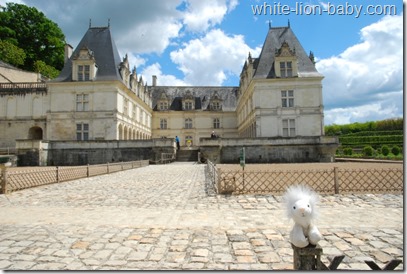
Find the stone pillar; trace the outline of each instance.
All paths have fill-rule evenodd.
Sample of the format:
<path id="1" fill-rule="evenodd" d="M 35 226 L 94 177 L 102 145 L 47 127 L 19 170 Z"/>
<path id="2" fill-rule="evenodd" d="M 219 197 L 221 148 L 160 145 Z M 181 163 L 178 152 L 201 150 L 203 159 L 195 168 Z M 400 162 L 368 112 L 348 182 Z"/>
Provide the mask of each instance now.
<path id="1" fill-rule="evenodd" d="M 321 270 L 322 268 L 321 257 L 322 252 L 323 252 L 322 248 L 318 245 L 314 246 L 310 245 L 304 248 L 299 248 L 293 245 L 292 244 L 294 258 L 293 259 L 293 264 L 294 270 Z"/>

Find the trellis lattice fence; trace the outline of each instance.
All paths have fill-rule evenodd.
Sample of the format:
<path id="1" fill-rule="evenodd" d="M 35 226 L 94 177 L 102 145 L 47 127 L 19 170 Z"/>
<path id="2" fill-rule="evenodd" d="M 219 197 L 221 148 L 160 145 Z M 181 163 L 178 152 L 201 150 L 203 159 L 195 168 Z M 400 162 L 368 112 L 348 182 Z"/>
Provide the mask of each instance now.
<path id="1" fill-rule="evenodd" d="M 283 194 L 288 186 L 295 184 L 305 184 L 309 186 L 319 193 L 325 194 L 354 193 L 403 193 L 403 170 L 394 168 L 368 169 L 348 169 L 335 167 L 329 169 L 307 170 L 287 170 L 281 171 L 277 170 L 273 171 L 267 170 L 246 171 L 240 170 L 224 170 L 217 168 L 213 163 L 207 162 L 207 178 L 215 190 L 219 194 Z"/>
<path id="2" fill-rule="evenodd" d="M 2 167 L 0 174 L 0 184 L 1 186 L 0 193 L 9 193 L 15 191 L 38 186 L 62 182 L 111 173 L 126 170 L 147 166 L 149 165 L 149 160 L 138 161 L 115 163 L 110 163 L 97 165 L 77 166 L 71 167 L 67 166 L 63 167 L 41 167 L 19 168 L 10 168 Z"/>

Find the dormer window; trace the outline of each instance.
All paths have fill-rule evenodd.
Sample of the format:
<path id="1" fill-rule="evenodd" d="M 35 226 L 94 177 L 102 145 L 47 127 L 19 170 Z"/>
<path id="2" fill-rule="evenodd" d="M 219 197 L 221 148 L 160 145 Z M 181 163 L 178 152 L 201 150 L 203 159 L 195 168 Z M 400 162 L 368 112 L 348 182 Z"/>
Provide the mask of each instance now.
<path id="1" fill-rule="evenodd" d="M 73 81 L 93 81 L 96 76 L 97 71 L 97 67 L 95 62 L 94 55 L 92 51 L 85 47 L 81 49 L 77 55 L 73 58 L 72 75 Z"/>
<path id="2" fill-rule="evenodd" d="M 215 91 L 213 95 L 211 97 L 209 107 L 210 105 L 210 110 L 217 111 L 223 110 L 222 109 L 222 100 L 219 96 L 217 91 Z"/>
<path id="3" fill-rule="evenodd" d="M 78 81 L 89 81 L 90 79 L 90 65 L 78 65 Z"/>
<path id="4" fill-rule="evenodd" d="M 275 61 L 275 69 L 276 77 L 281 78 L 283 78 L 296 77 L 298 73 L 297 62 L 298 61 L 297 57 L 295 53 L 295 49 L 293 50 L 290 48 L 287 42 L 283 42 L 282 47 L 281 45 L 280 49 L 276 50 Z"/>
<path id="5" fill-rule="evenodd" d="M 212 110 L 216 110 L 214 111 L 221 110 L 221 105 L 219 101 L 214 101 L 213 103 L 212 101 L 210 105 L 211 109 Z"/>
<path id="6" fill-rule="evenodd" d="M 292 77 L 293 75 L 292 66 L 292 62 L 290 61 L 283 62 L 285 61 L 281 62 L 280 63 L 280 77 L 284 78 L 288 77 Z"/>
<path id="7" fill-rule="evenodd" d="M 192 101 L 185 101 L 184 110 L 192 110 L 193 108 L 193 106 Z"/>
<path id="8" fill-rule="evenodd" d="M 159 106 L 158 109 L 162 111 L 168 110 L 168 102 L 164 101 L 160 101 L 162 102 L 159 102 Z"/>
<path id="9" fill-rule="evenodd" d="M 165 111 L 169 109 L 169 99 L 166 94 L 165 92 L 162 92 L 159 99 L 158 100 L 157 105 L 157 109 L 161 111 Z"/>
<path id="10" fill-rule="evenodd" d="M 182 100 L 182 104 L 183 110 L 194 110 L 195 108 L 195 98 L 193 96 L 190 91 L 187 91 L 183 99 Z"/>

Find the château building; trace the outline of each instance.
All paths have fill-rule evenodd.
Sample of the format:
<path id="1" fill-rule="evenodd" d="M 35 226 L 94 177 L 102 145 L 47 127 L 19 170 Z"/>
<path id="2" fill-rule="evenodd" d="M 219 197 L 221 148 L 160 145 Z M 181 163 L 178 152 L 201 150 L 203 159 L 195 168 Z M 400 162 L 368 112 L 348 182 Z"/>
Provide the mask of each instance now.
<path id="1" fill-rule="evenodd" d="M 270 138 L 279 139 L 317 138 L 324 135 L 324 124 L 322 90 L 322 76 L 316 69 L 312 53 L 307 54 L 290 27 L 270 27 L 260 54 L 256 59 L 249 53 L 247 59 L 243 64 L 239 86 L 232 87 L 214 86 L 160 86 L 158 78 L 154 76 L 150 84 L 137 74 L 136 68 L 130 68 L 127 56 L 120 57 L 109 27 L 90 27 L 74 50 L 68 45 L 66 51 L 66 61 L 63 69 L 57 78 L 45 83 L 31 78 L 27 82 L 17 78 L 10 79 L 5 70 L 0 70 L 0 141 L 0 147 L 15 146 L 16 139 L 24 139 L 54 141 L 121 141 L 163 139 L 172 139 L 179 135 L 183 147 L 188 146 L 198 148 L 215 132 L 219 140 L 234 139 L 259 139 Z"/>

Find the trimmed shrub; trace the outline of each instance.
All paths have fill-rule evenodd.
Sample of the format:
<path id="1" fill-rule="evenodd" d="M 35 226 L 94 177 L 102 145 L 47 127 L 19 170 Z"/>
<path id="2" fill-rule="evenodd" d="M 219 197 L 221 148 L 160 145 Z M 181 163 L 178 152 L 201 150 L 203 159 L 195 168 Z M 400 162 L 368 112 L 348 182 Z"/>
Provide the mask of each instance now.
<path id="1" fill-rule="evenodd" d="M 396 146 L 393 146 L 391 150 L 392 154 L 396 156 L 399 155 L 401 150 L 400 147 Z"/>
<path id="2" fill-rule="evenodd" d="M 381 149 L 381 154 L 385 155 L 383 156 L 388 156 L 390 152 L 390 148 L 386 145 L 383 145 Z"/>
<path id="3" fill-rule="evenodd" d="M 353 154 L 353 149 L 351 147 L 347 147 L 343 149 L 344 156 L 345 155 L 349 155 L 349 156 Z"/>
<path id="4" fill-rule="evenodd" d="M 363 149 L 363 155 L 366 156 L 370 157 L 373 156 L 374 150 L 372 147 L 373 146 L 365 146 Z"/>

